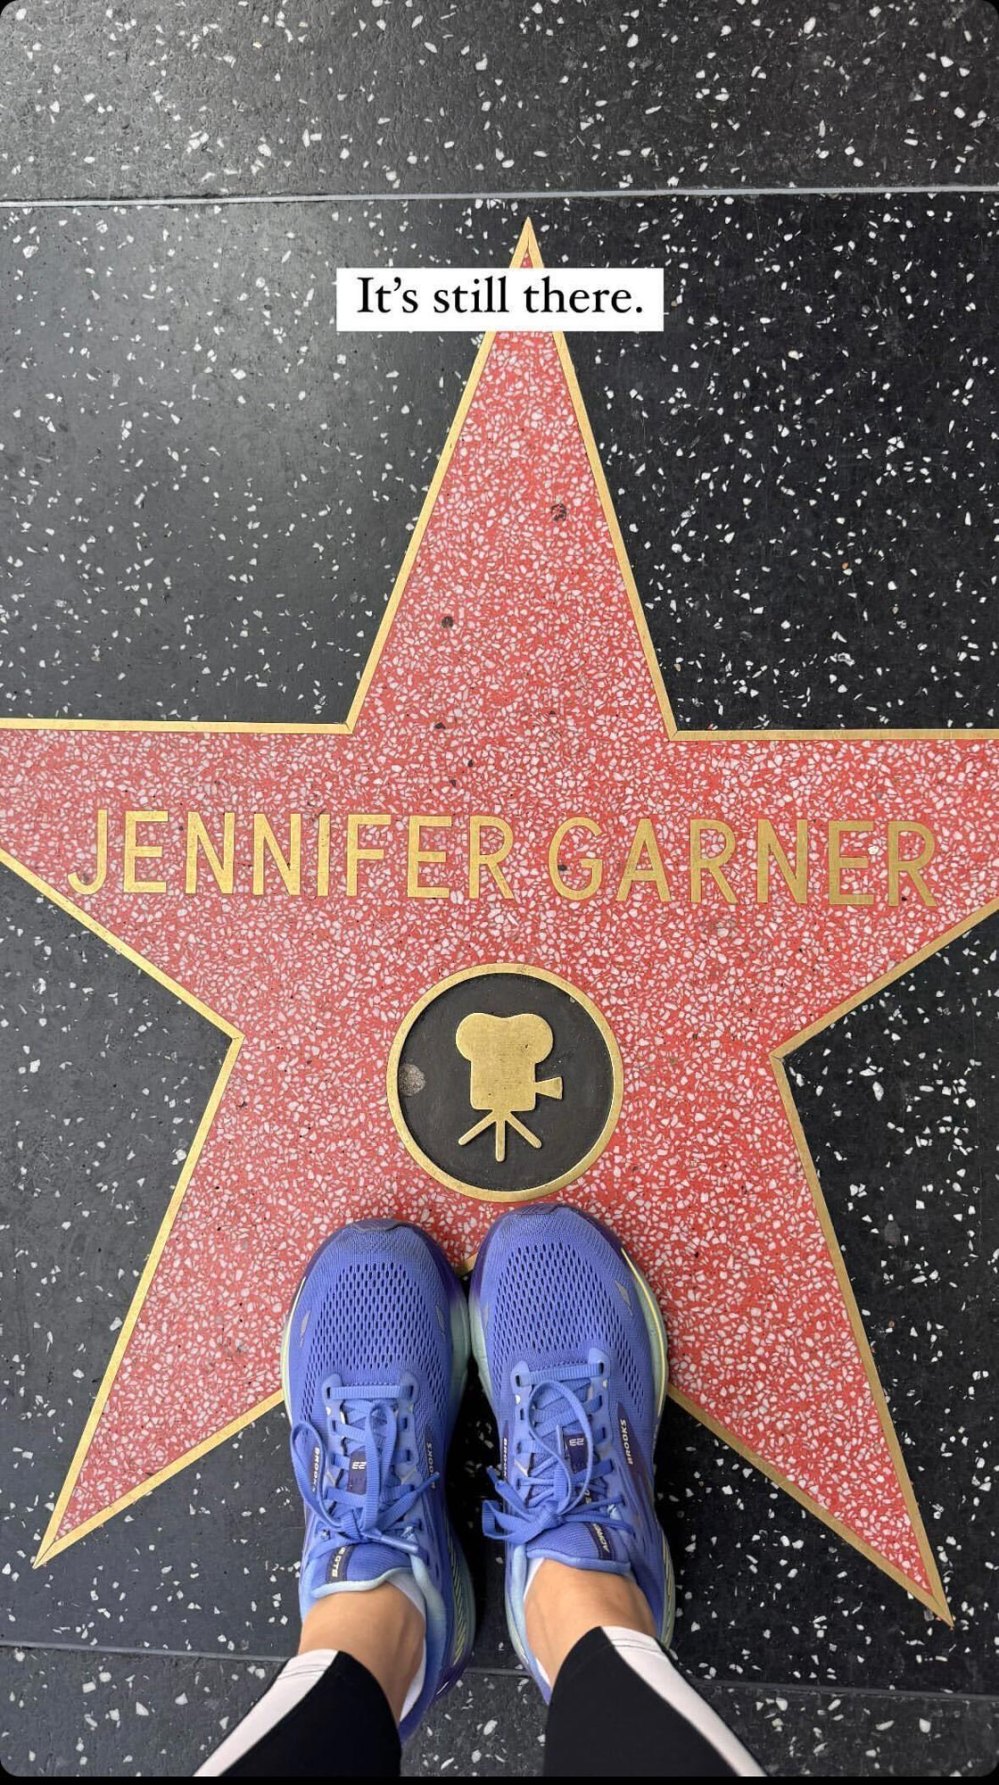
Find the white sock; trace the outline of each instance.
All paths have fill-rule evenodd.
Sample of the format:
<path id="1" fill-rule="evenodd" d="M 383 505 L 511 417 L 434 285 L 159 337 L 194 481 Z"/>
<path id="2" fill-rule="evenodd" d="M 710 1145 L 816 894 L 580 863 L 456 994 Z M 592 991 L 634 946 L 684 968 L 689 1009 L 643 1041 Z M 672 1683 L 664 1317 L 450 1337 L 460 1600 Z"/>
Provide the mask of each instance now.
<path id="1" fill-rule="evenodd" d="M 524 1595 L 523 1595 L 525 1607 L 527 1599 L 535 1580 L 538 1571 L 542 1564 L 547 1558 L 541 1557 L 534 1557 L 529 1561 L 525 1580 Z"/>

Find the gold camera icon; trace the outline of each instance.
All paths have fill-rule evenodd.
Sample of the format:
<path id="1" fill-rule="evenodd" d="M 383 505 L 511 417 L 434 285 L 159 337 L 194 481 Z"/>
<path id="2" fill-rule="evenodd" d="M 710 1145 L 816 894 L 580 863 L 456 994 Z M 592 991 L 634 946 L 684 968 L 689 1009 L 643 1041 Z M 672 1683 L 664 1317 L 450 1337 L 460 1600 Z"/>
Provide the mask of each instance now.
<path id="1" fill-rule="evenodd" d="M 542 1142 L 517 1116 L 534 1110 L 539 1096 L 562 1099 L 563 1082 L 560 1076 L 537 1080 L 536 1068 L 551 1052 L 555 1040 L 549 1023 L 532 1012 L 502 1018 L 476 1011 L 463 1019 L 455 1032 L 455 1045 L 462 1056 L 470 1062 L 470 1107 L 487 1111 L 486 1115 L 459 1138 L 458 1144 L 464 1147 L 491 1126 L 495 1129 L 495 1160 L 502 1163 L 506 1156 L 506 1126 L 513 1128 L 532 1148 L 541 1148 Z"/>

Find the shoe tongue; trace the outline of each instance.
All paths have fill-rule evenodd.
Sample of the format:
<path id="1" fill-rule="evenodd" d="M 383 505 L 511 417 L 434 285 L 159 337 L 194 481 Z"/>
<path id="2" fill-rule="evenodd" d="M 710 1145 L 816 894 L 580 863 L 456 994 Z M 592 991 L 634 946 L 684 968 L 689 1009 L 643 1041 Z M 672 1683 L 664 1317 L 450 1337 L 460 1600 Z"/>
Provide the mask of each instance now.
<path id="1" fill-rule="evenodd" d="M 526 1549 L 529 1563 L 544 1558 L 576 1567 L 590 1567 L 617 1574 L 630 1574 L 630 1562 L 623 1537 L 616 1532 L 611 1520 L 571 1519 L 529 1541 Z M 552 1382 L 543 1390 L 536 1408 L 549 1425 L 549 1442 L 558 1442 L 573 1482 L 581 1488 L 589 1456 L 589 1441 L 574 1410 Z"/>
<path id="2" fill-rule="evenodd" d="M 365 1495 L 368 1483 L 368 1468 L 366 1451 L 362 1444 L 354 1445 L 348 1452 L 328 1462 L 323 1474 L 323 1447 L 316 1441 L 311 1450 L 310 1469 L 313 1488 L 321 1495 L 325 1485 L 332 1485 L 360 1498 Z"/>
<path id="3" fill-rule="evenodd" d="M 545 1443 L 561 1453 L 573 1477 L 585 1471 L 587 1461 L 587 1439 L 579 1422 L 578 1414 L 556 1383 L 544 1383 L 536 1390 L 533 1403 L 532 1436 L 536 1436 L 543 1429 Z M 529 1438 L 524 1437 L 525 1449 L 536 1449 Z"/>
<path id="4" fill-rule="evenodd" d="M 366 1493 L 368 1473 L 366 1453 L 361 1446 L 355 1448 L 351 1454 L 341 1460 L 337 1475 L 338 1485 L 347 1492 L 361 1496 Z"/>
<path id="5" fill-rule="evenodd" d="M 368 1464 L 366 1447 L 363 1441 L 354 1441 L 342 1455 L 331 1464 L 331 1470 L 335 1474 L 338 1486 L 349 1493 L 364 1496 L 368 1486 Z M 380 1442 L 384 1438 L 387 1422 L 384 1409 L 375 1408 L 368 1412 L 366 1403 L 352 1402 L 350 1398 L 345 1398 L 344 1408 L 348 1421 L 361 1423 L 362 1415 L 376 1441 Z"/>
<path id="6" fill-rule="evenodd" d="M 528 1562 L 545 1558 L 562 1561 L 577 1567 L 622 1573 L 630 1573 L 630 1563 L 623 1537 L 614 1530 L 611 1520 L 570 1520 L 529 1541 L 526 1547 Z M 539 1400 L 539 1410 L 560 1427 L 561 1454 L 576 1484 L 582 1486 L 588 1459 L 588 1440 L 573 1410 L 554 1384 L 545 1388 Z"/>

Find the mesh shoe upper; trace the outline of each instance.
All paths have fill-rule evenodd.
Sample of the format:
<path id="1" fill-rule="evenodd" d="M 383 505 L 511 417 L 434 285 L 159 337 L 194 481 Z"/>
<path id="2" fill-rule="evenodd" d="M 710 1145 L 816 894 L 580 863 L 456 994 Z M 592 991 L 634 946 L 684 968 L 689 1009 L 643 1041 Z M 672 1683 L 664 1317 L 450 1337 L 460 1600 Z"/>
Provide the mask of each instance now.
<path id="1" fill-rule="evenodd" d="M 451 1371 L 451 1339 L 442 1308 L 444 1287 L 439 1266 L 424 1237 L 415 1229 L 397 1224 L 387 1230 L 357 1224 L 344 1228 L 314 1261 L 295 1306 L 288 1351 L 296 1418 L 310 1419 L 322 1414 L 322 1378 L 333 1363 L 344 1382 L 379 1384 L 396 1380 L 404 1371 L 416 1376 L 426 1391 L 428 1409 L 446 1413 Z"/>
<path id="2" fill-rule="evenodd" d="M 635 1418 L 651 1433 L 656 1419 L 649 1340 L 631 1273 L 602 1230 L 576 1212 L 561 1205 L 548 1205 L 506 1217 L 508 1245 L 501 1251 L 498 1245 L 485 1265 L 477 1293 L 490 1308 L 487 1332 L 491 1373 L 502 1379 L 521 1358 L 532 1367 L 584 1357 L 596 1345 L 612 1357 Z"/>

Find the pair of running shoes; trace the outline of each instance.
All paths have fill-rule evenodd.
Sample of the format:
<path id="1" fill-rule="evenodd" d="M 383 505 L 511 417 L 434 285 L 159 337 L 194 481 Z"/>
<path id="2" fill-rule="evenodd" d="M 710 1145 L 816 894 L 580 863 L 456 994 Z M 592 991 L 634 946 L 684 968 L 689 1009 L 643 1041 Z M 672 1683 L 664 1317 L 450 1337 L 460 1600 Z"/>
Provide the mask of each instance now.
<path id="1" fill-rule="evenodd" d="M 433 1701 L 457 1681 L 471 1653 L 476 1615 L 470 1572 L 448 1515 L 443 1476 L 472 1351 L 497 1424 L 500 1463 L 489 1472 L 498 1497 L 484 1506 L 484 1530 L 505 1545 L 505 1602 L 511 1642 L 548 1699 L 550 1686 L 528 1643 L 523 1603 L 534 1565 L 548 1558 L 577 1568 L 632 1577 L 648 1600 L 660 1639 L 669 1642 L 674 1612 L 673 1568 L 654 1504 L 653 1452 L 667 1388 L 667 1347 L 662 1317 L 648 1284 L 615 1237 L 601 1224 L 562 1204 L 540 1203 L 505 1214 L 494 1223 L 478 1253 L 468 1297 L 439 1246 L 418 1227 L 386 1218 L 356 1222 L 336 1231 L 309 1263 L 288 1315 L 282 1347 L 282 1373 L 295 1473 L 307 1518 L 299 1588 L 303 1618 L 319 1597 L 391 1583 L 417 1588 L 427 1616 L 423 1685 L 402 1719 L 401 1736 L 411 1735 Z"/>

